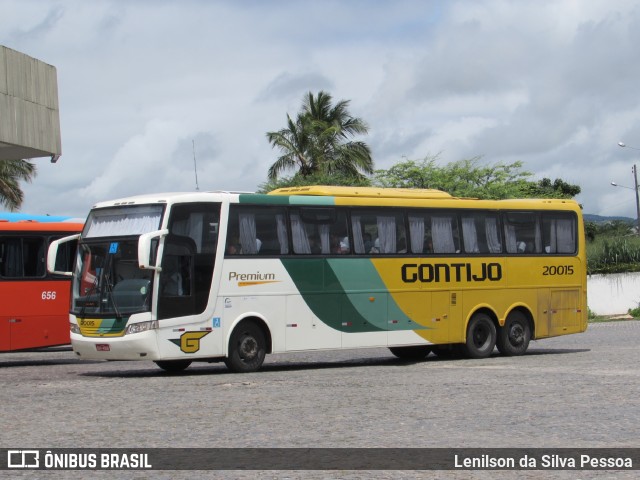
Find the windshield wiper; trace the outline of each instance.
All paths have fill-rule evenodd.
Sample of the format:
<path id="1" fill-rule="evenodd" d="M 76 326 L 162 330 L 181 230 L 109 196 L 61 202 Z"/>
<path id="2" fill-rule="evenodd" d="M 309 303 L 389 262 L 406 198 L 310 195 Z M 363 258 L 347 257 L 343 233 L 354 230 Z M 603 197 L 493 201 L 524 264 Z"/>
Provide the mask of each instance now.
<path id="1" fill-rule="evenodd" d="M 114 312 L 117 320 L 121 320 L 122 316 L 115 301 L 113 293 L 113 287 L 110 274 L 105 274 L 105 286 L 107 297 L 110 301 L 113 306 Z"/>

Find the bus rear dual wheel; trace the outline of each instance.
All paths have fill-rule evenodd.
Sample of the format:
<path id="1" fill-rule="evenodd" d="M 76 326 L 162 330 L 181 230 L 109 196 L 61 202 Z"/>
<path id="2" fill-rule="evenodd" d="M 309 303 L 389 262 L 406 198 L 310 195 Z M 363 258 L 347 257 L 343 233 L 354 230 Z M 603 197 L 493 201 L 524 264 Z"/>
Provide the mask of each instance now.
<path id="1" fill-rule="evenodd" d="M 478 313 L 474 315 L 468 325 L 466 342 L 463 346 L 466 355 L 471 358 L 486 358 L 491 354 L 496 346 L 501 354 L 508 356 L 515 356 L 524 354 L 528 347 L 531 336 L 531 328 L 528 319 L 522 312 L 514 311 L 508 317 L 503 327 L 497 329 L 491 317 L 484 313 Z"/>
<path id="2" fill-rule="evenodd" d="M 510 313 L 503 327 L 498 330 L 498 333 L 496 345 L 501 354 L 508 356 L 517 356 L 525 353 L 528 347 L 531 337 L 531 326 L 529 320 L 522 312 L 516 311 Z"/>

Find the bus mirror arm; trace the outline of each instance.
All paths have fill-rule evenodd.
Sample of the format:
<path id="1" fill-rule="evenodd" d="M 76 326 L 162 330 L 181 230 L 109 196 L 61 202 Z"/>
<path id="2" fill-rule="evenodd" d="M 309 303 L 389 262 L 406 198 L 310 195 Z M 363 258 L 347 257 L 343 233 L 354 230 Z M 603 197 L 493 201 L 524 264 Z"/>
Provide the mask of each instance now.
<path id="1" fill-rule="evenodd" d="M 58 249 L 60 245 L 72 241 L 76 240 L 80 237 L 80 233 L 61 238 L 57 240 L 52 241 L 48 249 L 47 256 L 47 269 L 49 273 L 57 275 L 61 275 L 71 277 L 73 272 L 64 272 L 55 270 L 57 257 Z"/>
<path id="2" fill-rule="evenodd" d="M 163 229 L 140 235 L 138 243 L 138 264 L 140 269 L 154 270 L 160 272 L 162 268 L 151 264 L 150 256 L 151 258 L 152 240 L 155 238 L 161 238 L 169 233 L 168 229 Z"/>

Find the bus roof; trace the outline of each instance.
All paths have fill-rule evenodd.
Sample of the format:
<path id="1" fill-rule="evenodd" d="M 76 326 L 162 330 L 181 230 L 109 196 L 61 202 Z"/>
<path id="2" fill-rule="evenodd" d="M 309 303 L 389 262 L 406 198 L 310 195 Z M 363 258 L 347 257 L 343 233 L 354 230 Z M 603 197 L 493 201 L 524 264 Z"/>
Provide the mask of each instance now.
<path id="1" fill-rule="evenodd" d="M 350 197 L 375 198 L 395 198 L 418 199 L 430 199 L 453 198 L 451 195 L 443 191 L 432 189 L 389 188 L 365 187 L 335 186 L 305 186 L 303 187 L 292 187 L 280 188 L 269 192 L 269 195 L 298 195 L 321 196 Z"/>
<path id="2" fill-rule="evenodd" d="M 32 220 L 14 221 L 0 220 L 0 231 L 13 231 L 44 232 L 42 231 L 53 232 L 80 232 L 85 223 L 64 221 L 60 222 L 43 222 Z"/>
<path id="3" fill-rule="evenodd" d="M 0 221 L 14 222 L 27 221 L 50 222 L 64 222 L 81 223 L 85 220 L 77 218 L 73 218 L 69 216 L 64 216 L 54 215 L 56 216 L 38 214 L 38 215 L 24 213 L 10 212 L 0 212 Z"/>
<path id="4" fill-rule="evenodd" d="M 254 205 L 336 206 L 334 205 L 425 207 L 482 209 L 518 209 L 551 210 L 555 209 L 580 211 L 580 205 L 573 199 L 509 199 L 497 200 L 453 197 L 449 193 L 434 189 L 421 189 L 332 186 L 316 185 L 312 186 L 280 188 L 265 194 L 223 191 L 197 192 L 171 192 L 147 194 L 100 202 L 93 206 L 93 209 L 143 205 L 217 201 Z"/>

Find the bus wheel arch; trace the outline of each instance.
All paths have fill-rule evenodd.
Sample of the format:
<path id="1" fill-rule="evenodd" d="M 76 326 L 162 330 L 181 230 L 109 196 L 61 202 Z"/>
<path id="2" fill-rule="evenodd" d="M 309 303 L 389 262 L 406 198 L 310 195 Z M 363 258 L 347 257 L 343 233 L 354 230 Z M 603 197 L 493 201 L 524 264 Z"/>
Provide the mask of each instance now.
<path id="1" fill-rule="evenodd" d="M 495 347 L 497 339 L 497 329 L 498 321 L 496 315 L 492 310 L 485 308 L 481 308 L 473 313 L 468 321 L 465 338 L 465 343 L 461 345 L 467 357 L 472 358 L 485 358 L 492 354 Z"/>
<path id="2" fill-rule="evenodd" d="M 511 356 L 518 356 L 524 354 L 528 348 L 529 342 L 534 336 L 534 324 L 531 312 L 527 309 L 518 307 L 512 310 L 507 316 L 504 325 L 498 329 L 496 345 L 502 355 Z"/>
<path id="3" fill-rule="evenodd" d="M 248 317 L 239 321 L 231 331 L 228 341 L 228 350 L 224 362 L 231 371 L 237 373 L 244 373 L 253 372 L 259 370 L 263 363 L 266 353 L 270 353 L 272 344 L 270 332 L 265 322 L 261 319 L 257 317 Z"/>

